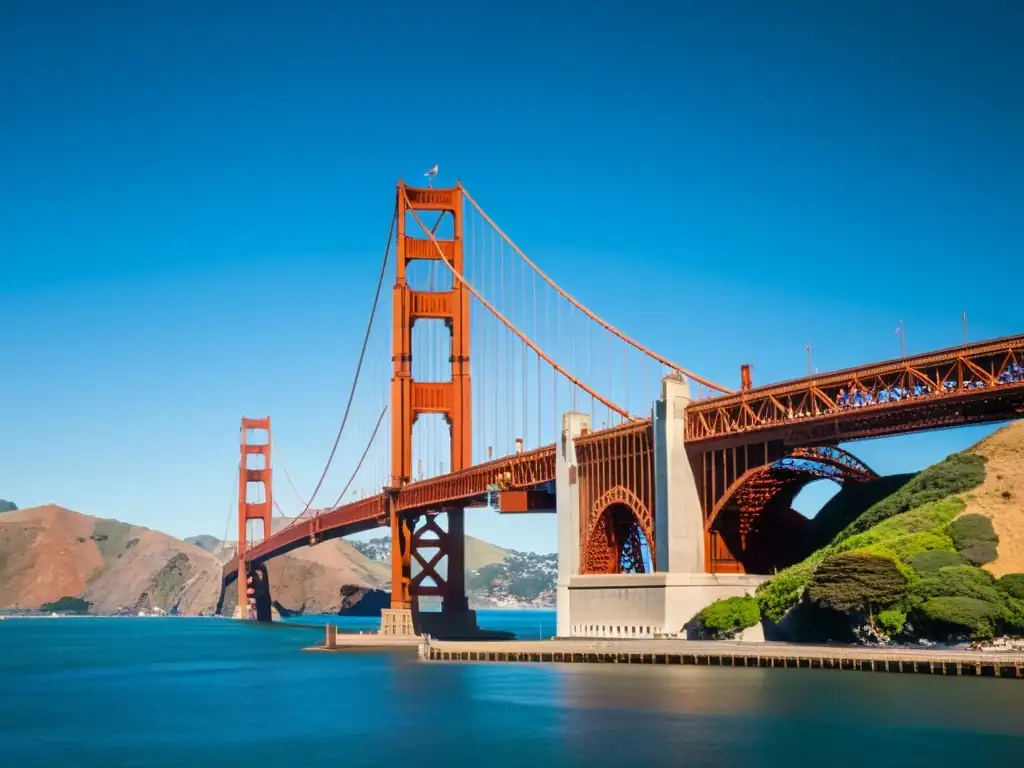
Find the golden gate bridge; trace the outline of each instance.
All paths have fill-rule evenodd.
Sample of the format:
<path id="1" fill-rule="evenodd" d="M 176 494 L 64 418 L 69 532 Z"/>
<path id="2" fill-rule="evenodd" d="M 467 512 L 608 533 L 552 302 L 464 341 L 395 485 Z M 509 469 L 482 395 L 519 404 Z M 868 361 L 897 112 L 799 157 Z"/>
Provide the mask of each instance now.
<path id="1" fill-rule="evenodd" d="M 462 552 L 466 509 L 492 506 L 505 515 L 556 511 L 556 486 L 571 495 L 573 575 L 644 573 L 685 570 L 727 574 L 769 572 L 780 537 L 793 533 L 773 511 L 814 478 L 860 483 L 877 475 L 837 444 L 863 438 L 1018 418 L 1024 415 L 1024 336 L 1010 336 L 755 388 L 749 366 L 741 366 L 737 391 L 696 374 L 624 334 L 557 284 L 501 229 L 461 184 L 451 188 L 415 188 L 400 182 L 378 280 L 344 414 L 317 485 L 307 500 L 282 465 L 287 483 L 304 509 L 285 526 L 273 531 L 274 491 L 269 418 L 243 418 L 238 484 L 238 552 L 224 567 L 224 586 L 237 579 L 238 604 L 252 618 L 269 618 L 268 609 L 258 611 L 256 595 L 266 583 L 265 561 L 299 547 L 376 528 L 391 530 L 392 606 L 382 620 L 382 632 L 411 633 L 419 597 L 441 597 L 443 615 L 467 615 Z M 672 556 L 667 518 L 686 508 L 699 517 L 698 556 Z M 331 504 L 314 508 L 342 444 L 361 447 L 355 466 Z M 380 309 L 392 259 L 395 263 L 390 313 Z M 677 485 L 692 497 L 692 505 L 678 500 Z M 567 469 L 556 483 L 560 463 Z"/>

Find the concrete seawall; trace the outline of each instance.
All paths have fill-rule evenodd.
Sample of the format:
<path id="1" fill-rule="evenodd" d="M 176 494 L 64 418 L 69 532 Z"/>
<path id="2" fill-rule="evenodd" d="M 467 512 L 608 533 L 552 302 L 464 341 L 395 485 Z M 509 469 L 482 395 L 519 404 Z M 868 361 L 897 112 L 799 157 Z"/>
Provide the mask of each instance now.
<path id="1" fill-rule="evenodd" d="M 644 664 L 823 669 L 970 676 L 1024 678 L 1024 654 L 944 650 L 940 651 L 890 648 L 807 646 L 789 644 L 660 640 L 624 640 L 618 641 L 566 640 L 500 642 L 455 642 L 426 639 L 419 645 L 419 659 L 432 662 L 470 662 Z"/>

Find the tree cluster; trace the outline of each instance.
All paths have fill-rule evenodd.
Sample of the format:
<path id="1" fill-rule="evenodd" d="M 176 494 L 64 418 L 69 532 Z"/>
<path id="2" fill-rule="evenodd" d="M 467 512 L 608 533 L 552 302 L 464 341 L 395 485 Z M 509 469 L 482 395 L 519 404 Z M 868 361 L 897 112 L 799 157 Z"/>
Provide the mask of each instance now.
<path id="1" fill-rule="evenodd" d="M 1001 633 L 1024 633 L 1024 574 L 1011 574 L 997 579 L 980 567 L 997 559 L 999 539 L 988 516 L 964 513 L 965 503 L 959 496 L 979 485 L 985 478 L 985 458 L 975 454 L 956 454 L 927 469 L 890 496 L 872 505 L 833 539 L 831 543 L 759 587 L 756 594 L 761 615 L 777 624 L 799 604 L 847 616 L 847 626 L 867 625 L 884 636 L 911 639 L 926 637 L 940 640 L 983 639 Z"/>

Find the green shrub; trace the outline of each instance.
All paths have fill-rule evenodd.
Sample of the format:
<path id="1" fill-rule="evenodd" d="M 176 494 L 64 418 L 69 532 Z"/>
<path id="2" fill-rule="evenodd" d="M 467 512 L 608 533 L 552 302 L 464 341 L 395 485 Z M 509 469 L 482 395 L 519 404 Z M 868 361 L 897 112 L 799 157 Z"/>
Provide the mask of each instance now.
<path id="1" fill-rule="evenodd" d="M 980 566 L 994 561 L 997 557 L 997 544 L 989 541 L 972 543 L 960 551 L 961 556 L 968 562 L 973 565 Z"/>
<path id="2" fill-rule="evenodd" d="M 46 612 L 54 612 L 84 614 L 88 612 L 91 603 L 79 597 L 69 596 L 63 596 L 57 600 L 41 605 L 40 610 Z"/>
<path id="3" fill-rule="evenodd" d="M 918 507 L 970 490 L 981 484 L 985 477 L 985 458 L 977 454 L 952 454 L 943 461 L 924 470 L 895 493 L 873 505 L 838 535 L 833 543 L 838 543 L 854 535 L 867 531 L 879 523 Z"/>
<path id="4" fill-rule="evenodd" d="M 949 526 L 949 532 L 957 551 L 978 542 L 994 542 L 998 543 L 999 539 L 994 529 L 990 517 L 974 513 L 962 516 L 951 522 Z"/>
<path id="5" fill-rule="evenodd" d="M 925 602 L 921 607 L 921 612 L 930 621 L 953 628 L 967 630 L 973 639 L 986 639 L 994 636 L 996 624 L 1002 613 L 1000 606 L 970 597 L 936 597 Z"/>
<path id="6" fill-rule="evenodd" d="M 695 619 L 701 623 L 706 630 L 718 637 L 727 636 L 741 630 L 754 626 L 760 622 L 760 613 L 757 600 L 750 596 L 724 598 L 711 604 L 698 613 Z"/>
<path id="7" fill-rule="evenodd" d="M 903 562 L 909 564 L 914 557 L 929 552 L 941 552 L 947 554 L 953 554 L 953 548 L 951 538 L 943 533 L 936 531 L 921 531 L 894 538 L 884 544 L 898 558 Z"/>
<path id="8" fill-rule="evenodd" d="M 813 555 L 805 561 L 780 572 L 771 579 L 758 586 L 755 592 L 761 615 L 776 623 L 781 622 L 787 612 L 796 605 L 810 580 L 818 561 Z"/>
<path id="9" fill-rule="evenodd" d="M 838 541 L 829 548 L 832 552 L 850 551 L 863 548 L 882 541 L 888 544 L 897 538 L 917 534 L 933 534 L 942 538 L 933 540 L 934 544 L 930 549 L 946 549 L 953 551 L 952 539 L 946 534 L 936 530 L 941 528 L 956 518 L 964 510 L 964 502 L 955 497 L 934 501 L 881 522 L 864 532 L 849 536 Z"/>
<path id="10" fill-rule="evenodd" d="M 948 529 L 955 548 L 967 561 L 975 565 L 980 565 L 994 561 L 997 557 L 998 543 L 999 539 L 988 517 L 978 514 L 970 514 L 959 518 L 950 523 Z"/>
<path id="11" fill-rule="evenodd" d="M 907 579 L 892 559 L 862 552 L 852 552 L 832 556 L 822 561 L 815 571 L 807 588 L 808 598 L 821 605 L 841 611 L 856 610 L 874 614 L 875 609 L 892 605 L 907 595 Z"/>
<path id="12" fill-rule="evenodd" d="M 911 582 L 918 580 L 918 575 L 911 567 L 901 560 L 896 551 L 890 546 L 891 542 L 879 542 L 866 547 L 855 550 L 849 554 L 856 554 L 867 555 L 891 561 L 896 568 L 903 576 L 906 581 Z"/>
<path id="13" fill-rule="evenodd" d="M 923 603 L 933 598 L 944 597 L 967 597 L 997 605 L 1003 605 L 1002 595 L 996 587 L 994 578 L 986 571 L 966 564 L 942 568 L 934 575 L 916 582 L 910 589 L 911 598 L 919 603 Z"/>
<path id="14" fill-rule="evenodd" d="M 1024 600 L 1024 573 L 1015 573 L 1013 574 L 1007 574 L 999 578 L 996 582 L 996 587 L 1004 594 L 1017 599 Z"/>
<path id="15" fill-rule="evenodd" d="M 920 576 L 925 577 L 935 576 L 940 569 L 964 564 L 963 558 L 954 551 L 933 550 L 920 553 L 910 558 L 909 564 Z"/>
<path id="16" fill-rule="evenodd" d="M 886 635 L 891 637 L 898 634 L 902 629 L 906 621 L 906 613 L 898 609 L 894 608 L 881 611 L 876 618 L 877 625 Z"/>
<path id="17" fill-rule="evenodd" d="M 1006 625 L 1005 629 L 1008 633 L 1017 635 L 1024 634 L 1024 599 L 1016 598 L 1008 595 L 1004 595 L 1003 601 L 1006 607 L 1004 614 L 1004 618 Z"/>

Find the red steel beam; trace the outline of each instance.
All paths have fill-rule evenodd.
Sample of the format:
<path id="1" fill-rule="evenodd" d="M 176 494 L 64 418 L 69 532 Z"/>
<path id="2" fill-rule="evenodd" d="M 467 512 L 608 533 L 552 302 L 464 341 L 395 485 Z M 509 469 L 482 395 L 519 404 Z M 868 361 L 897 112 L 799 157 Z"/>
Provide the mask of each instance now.
<path id="1" fill-rule="evenodd" d="M 489 490 L 523 490 L 554 480 L 556 450 L 554 444 L 477 465 L 452 473 L 409 484 L 399 489 L 395 504 L 398 511 L 436 509 L 472 501 L 486 496 Z"/>
<path id="2" fill-rule="evenodd" d="M 370 529 L 387 524 L 385 494 L 380 494 L 332 509 L 319 515 L 300 518 L 287 527 L 276 532 L 248 550 L 245 555 L 247 561 L 262 562 L 314 541 L 346 535 L 362 530 Z M 236 576 L 238 567 L 237 554 L 223 566 L 223 575 L 226 584 Z"/>
<path id="3" fill-rule="evenodd" d="M 1024 415 L 1024 379 L 1006 380 L 1005 371 L 1013 365 L 1024 365 L 1024 334 L 804 378 L 692 403 L 687 409 L 686 440 L 692 442 L 716 440 L 747 433 L 781 429 L 791 433 L 790 445 L 803 440 L 834 438 L 849 439 L 1000 420 Z M 840 406 L 838 400 L 842 391 L 849 395 L 852 387 L 871 398 L 854 405 Z"/>
<path id="4" fill-rule="evenodd" d="M 318 515 L 302 518 L 265 539 L 246 553 L 247 561 L 261 562 L 309 543 L 387 525 L 389 505 L 398 512 L 409 513 L 417 511 L 438 510 L 447 506 L 464 505 L 486 497 L 489 491 L 524 490 L 555 480 L 555 445 L 548 446 L 502 458 L 453 473 L 417 482 L 329 510 Z M 225 584 L 235 578 L 238 566 L 236 554 L 223 568 Z"/>

